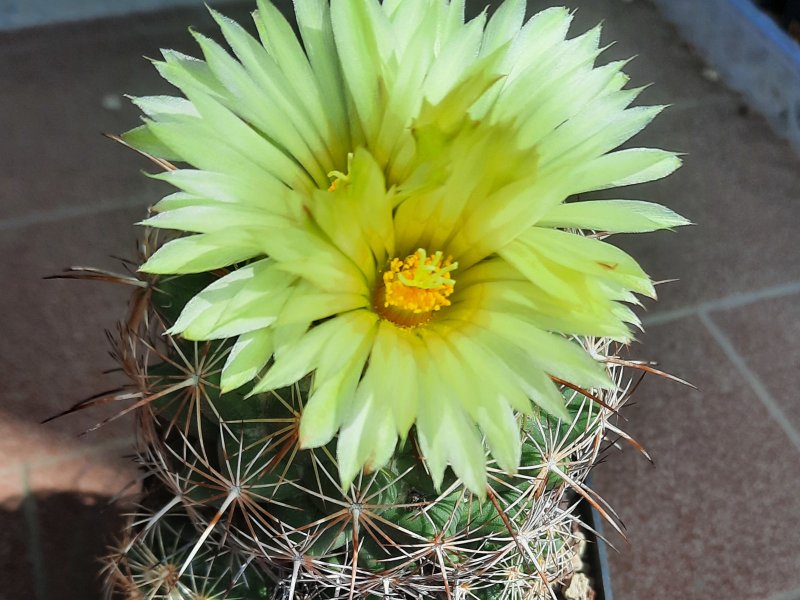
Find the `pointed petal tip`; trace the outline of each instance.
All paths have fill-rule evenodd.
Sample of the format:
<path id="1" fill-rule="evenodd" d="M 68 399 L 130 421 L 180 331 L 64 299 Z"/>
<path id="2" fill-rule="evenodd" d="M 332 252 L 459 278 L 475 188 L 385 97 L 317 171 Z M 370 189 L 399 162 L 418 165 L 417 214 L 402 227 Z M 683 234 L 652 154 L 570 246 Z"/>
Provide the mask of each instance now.
<path id="1" fill-rule="evenodd" d="M 240 382 L 236 380 L 230 381 L 226 381 L 223 379 L 220 383 L 220 394 L 226 394 L 235 390 L 243 386 L 246 382 Z M 246 398 L 250 397 L 252 393 L 245 396 Z"/>
<path id="2" fill-rule="evenodd" d="M 488 484 L 486 486 L 477 490 L 470 489 L 469 491 L 478 498 L 481 503 L 485 501 L 489 495 L 490 489 L 491 489 Z"/>
<path id="3" fill-rule="evenodd" d="M 137 268 L 137 272 L 141 273 L 154 274 L 165 274 L 157 270 L 159 269 L 154 269 L 151 260 L 147 260 L 146 262 L 141 265 Z"/>
<path id="4" fill-rule="evenodd" d="M 358 475 L 363 469 L 362 467 L 352 468 L 345 470 L 342 466 L 341 461 L 339 461 L 339 480 L 342 491 L 346 491 L 350 487 L 355 480 Z"/>
<path id="5" fill-rule="evenodd" d="M 597 51 L 598 52 L 598 56 L 601 55 L 611 48 L 617 45 L 617 41 L 612 41 L 610 42 L 604 46 L 600 46 Z"/>

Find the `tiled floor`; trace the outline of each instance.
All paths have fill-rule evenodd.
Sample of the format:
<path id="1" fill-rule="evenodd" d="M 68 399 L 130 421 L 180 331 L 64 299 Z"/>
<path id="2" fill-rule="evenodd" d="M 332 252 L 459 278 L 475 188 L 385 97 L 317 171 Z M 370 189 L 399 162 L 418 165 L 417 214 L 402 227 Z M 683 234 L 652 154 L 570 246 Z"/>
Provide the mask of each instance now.
<path id="1" fill-rule="evenodd" d="M 726 88 L 703 77 L 703 67 L 645 0 L 564 0 L 578 9 L 575 32 L 604 20 L 604 40 L 618 40 L 606 58 L 638 56 L 628 69 L 635 85 L 656 82 L 642 96 L 642 102 L 674 104 L 637 141 L 688 153 L 685 167 L 665 181 L 620 192 L 622 197 L 651 199 L 669 205 L 699 224 L 676 233 L 656 234 L 622 240 L 656 279 L 681 279 L 661 287 L 661 302 L 647 307 L 648 332 L 632 351 L 699 385 L 699 392 L 650 377 L 626 413 L 626 429 L 649 449 L 657 465 L 653 467 L 632 449 L 613 451 L 596 471 L 595 485 L 626 521 L 629 543 L 613 539 L 620 552 L 611 557 L 616 599 L 625 600 L 800 600 L 800 528 L 800 397 L 794 379 L 800 365 L 800 249 L 795 230 L 800 224 L 800 159 Z M 0 240 L 2 293 L 4 382 L 0 422 L 0 600 L 99 599 L 94 574 L 106 534 L 117 527 L 116 513 L 103 503 L 137 475 L 123 455 L 131 443 L 131 422 L 122 422 L 85 437 L 76 435 L 108 413 L 78 414 L 44 426 L 38 422 L 86 396 L 114 386 L 114 377 L 100 374 L 112 366 L 103 331 L 123 315 L 126 291 L 97 284 L 41 280 L 69 264 L 115 267 L 112 255 L 133 256 L 134 232 L 131 225 L 159 195 L 158 186 L 138 173 L 149 166 L 98 134 L 125 130 L 136 123 L 136 114 L 119 95 L 157 93 L 166 89 L 142 55 L 155 56 L 159 47 L 191 48 L 186 25 L 208 26 L 208 19 L 197 11 L 0 35 Z M 244 19 L 247 10 L 231 10 L 233 16 Z"/>

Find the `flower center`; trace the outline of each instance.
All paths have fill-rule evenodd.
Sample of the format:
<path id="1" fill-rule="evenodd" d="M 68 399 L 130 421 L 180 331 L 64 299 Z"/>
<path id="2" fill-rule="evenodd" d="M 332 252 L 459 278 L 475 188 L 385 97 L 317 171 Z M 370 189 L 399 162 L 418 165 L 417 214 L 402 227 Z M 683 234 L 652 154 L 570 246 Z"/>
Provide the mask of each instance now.
<path id="1" fill-rule="evenodd" d="M 449 257 L 445 259 L 441 250 L 430 256 L 421 248 L 404 259 L 394 258 L 384 273 L 376 291 L 375 309 L 382 317 L 402 327 L 415 327 L 429 322 L 435 311 L 451 304 L 448 297 L 452 294 L 455 282 L 450 274 L 459 266 Z"/>

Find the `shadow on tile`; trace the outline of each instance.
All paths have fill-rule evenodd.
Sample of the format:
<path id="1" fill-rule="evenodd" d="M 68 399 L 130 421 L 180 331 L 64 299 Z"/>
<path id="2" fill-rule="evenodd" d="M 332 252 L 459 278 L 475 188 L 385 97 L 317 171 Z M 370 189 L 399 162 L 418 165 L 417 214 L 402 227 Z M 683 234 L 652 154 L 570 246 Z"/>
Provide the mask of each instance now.
<path id="1" fill-rule="evenodd" d="M 73 600 L 77 597 L 87 600 L 99 600 L 103 599 L 99 559 L 105 554 L 107 545 L 118 535 L 123 524 L 122 509 L 116 506 L 109 506 L 109 497 L 94 494 L 54 493 L 29 496 L 16 502 L 6 502 L 0 506 L 0 531 L 4 532 L 0 539 L 0 579 L 4 582 L 0 592 L 0 600 L 8 600 L 24 598 L 32 600 Z"/>

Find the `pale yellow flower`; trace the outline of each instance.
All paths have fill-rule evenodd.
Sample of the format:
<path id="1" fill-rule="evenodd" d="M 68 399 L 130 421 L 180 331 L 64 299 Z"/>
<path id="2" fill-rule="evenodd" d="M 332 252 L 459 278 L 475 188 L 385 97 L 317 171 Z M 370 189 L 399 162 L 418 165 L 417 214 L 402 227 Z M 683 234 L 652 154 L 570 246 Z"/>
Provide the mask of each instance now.
<path id="1" fill-rule="evenodd" d="M 192 233 L 166 244 L 141 268 L 155 274 L 195 273 L 227 267 L 231 271 L 190 300 L 170 332 L 194 340 L 237 338 L 221 376 L 224 391 L 255 381 L 254 393 L 285 387 L 313 372 L 313 385 L 301 420 L 301 442 L 306 448 L 327 444 L 337 435 L 341 481 L 347 485 L 362 467 L 380 468 L 413 428 L 433 480 L 440 483 L 447 465 L 477 494 L 486 488 L 484 440 L 500 467 L 514 472 L 520 461 L 520 433 L 515 413 L 532 414 L 537 406 L 558 417 L 568 416 L 554 376 L 590 390 L 612 387 L 604 366 L 584 351 L 576 336 L 601 336 L 625 342 L 638 319 L 624 303 L 636 303 L 635 293 L 654 296 L 652 282 L 634 260 L 615 246 L 576 231 L 641 232 L 687 224 L 685 220 L 662 206 L 631 200 L 563 202 L 575 194 L 658 179 L 680 166 L 675 153 L 654 149 L 614 150 L 650 122 L 661 107 L 629 107 L 640 90 L 627 90 L 622 61 L 594 68 L 599 49 L 599 28 L 566 40 L 571 15 L 564 7 L 545 10 L 524 23 L 525 1 L 507 0 L 488 20 L 485 14 L 465 24 L 463 0 L 297 0 L 296 8 L 302 44 L 272 4 L 259 2 L 257 41 L 234 23 L 214 13 L 235 58 L 212 40 L 195 33 L 205 61 L 168 51 L 157 67 L 187 98 L 138 98 L 147 124 L 127 135 L 130 142 L 163 158 L 182 161 L 187 167 L 157 176 L 181 190 L 161 201 L 145 224 Z"/>

